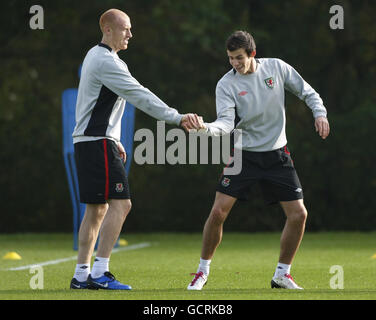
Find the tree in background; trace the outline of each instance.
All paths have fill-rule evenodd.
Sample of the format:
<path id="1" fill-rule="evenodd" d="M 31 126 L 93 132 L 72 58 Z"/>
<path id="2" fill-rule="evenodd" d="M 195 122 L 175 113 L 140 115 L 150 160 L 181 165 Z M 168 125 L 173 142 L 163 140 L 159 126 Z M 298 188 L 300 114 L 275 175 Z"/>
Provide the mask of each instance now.
<path id="1" fill-rule="evenodd" d="M 321 95 L 327 108 L 332 130 L 331 135 L 324 145 L 315 135 L 311 113 L 303 103 L 290 95 L 286 95 L 288 141 L 310 206 L 307 230 L 373 230 L 376 223 L 374 212 L 375 204 L 376 176 L 373 161 L 376 157 L 372 141 L 375 135 L 376 105 L 376 51 L 375 19 L 376 5 L 373 1 L 339 1 L 333 2 L 304 0 L 266 2 L 238 0 L 178 1 L 168 0 L 146 1 L 39 1 L 45 12 L 45 30 L 30 30 L 29 25 L 31 1 L 8 1 L 3 8 L 0 58 L 0 161 L 1 165 L 0 188 L 3 203 L 1 232 L 47 231 L 71 231 L 72 212 L 62 156 L 61 115 L 61 94 L 64 89 L 78 86 L 77 70 L 87 51 L 100 40 L 98 21 L 100 14 L 110 7 L 116 7 L 127 12 L 131 16 L 134 36 L 126 53 L 120 56 L 128 63 L 131 72 L 140 82 L 182 113 L 190 111 L 203 115 L 208 123 L 216 118 L 214 92 L 217 81 L 229 68 L 224 44 L 227 37 L 236 29 L 246 29 L 254 35 L 257 45 L 257 57 L 279 57 L 292 64 Z M 132 188 L 133 206 L 126 231 L 198 231 L 207 215 L 214 196 L 214 188 L 222 169 L 222 165 L 138 165 L 133 163 L 129 177 Z M 230 217 L 226 229 L 235 231 L 279 230 L 284 217 L 277 208 L 273 211 L 265 210 L 260 196 L 256 191 L 252 200 L 246 204 L 238 204 L 237 214 Z M 342 5 L 345 13 L 344 30 L 332 30 L 329 26 L 329 8 L 334 4 Z M 136 118 L 136 129 L 145 128 L 156 129 L 156 122 L 138 111 Z M 280 222 L 271 215 L 281 215 Z"/>

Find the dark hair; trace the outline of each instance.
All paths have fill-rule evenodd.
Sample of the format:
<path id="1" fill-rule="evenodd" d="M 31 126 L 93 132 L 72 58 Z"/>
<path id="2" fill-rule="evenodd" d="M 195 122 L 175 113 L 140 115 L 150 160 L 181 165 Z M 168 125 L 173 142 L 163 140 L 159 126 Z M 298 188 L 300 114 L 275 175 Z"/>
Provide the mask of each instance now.
<path id="1" fill-rule="evenodd" d="M 244 48 L 248 56 L 250 56 L 253 51 L 256 50 L 256 45 L 252 35 L 245 31 L 236 31 L 227 39 L 226 44 L 226 46 L 227 50 L 232 51 L 239 50 L 237 49 Z"/>

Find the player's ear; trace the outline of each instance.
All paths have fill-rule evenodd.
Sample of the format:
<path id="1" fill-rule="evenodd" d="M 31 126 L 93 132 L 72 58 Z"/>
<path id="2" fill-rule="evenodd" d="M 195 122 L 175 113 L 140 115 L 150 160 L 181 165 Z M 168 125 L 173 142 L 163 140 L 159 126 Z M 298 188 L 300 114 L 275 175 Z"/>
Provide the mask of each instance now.
<path id="1" fill-rule="evenodd" d="M 252 58 L 255 57 L 256 53 L 256 50 L 254 50 L 250 53 L 252 54 L 250 55 Z"/>

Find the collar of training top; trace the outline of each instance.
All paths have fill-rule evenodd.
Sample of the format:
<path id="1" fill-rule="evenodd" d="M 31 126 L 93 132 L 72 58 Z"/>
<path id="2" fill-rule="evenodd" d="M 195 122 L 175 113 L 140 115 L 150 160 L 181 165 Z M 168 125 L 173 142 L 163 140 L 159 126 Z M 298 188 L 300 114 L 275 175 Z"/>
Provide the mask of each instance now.
<path id="1" fill-rule="evenodd" d="M 111 46 L 110 48 L 108 45 L 107 45 L 103 43 L 99 43 L 98 46 L 106 48 L 111 52 L 112 52 Z"/>

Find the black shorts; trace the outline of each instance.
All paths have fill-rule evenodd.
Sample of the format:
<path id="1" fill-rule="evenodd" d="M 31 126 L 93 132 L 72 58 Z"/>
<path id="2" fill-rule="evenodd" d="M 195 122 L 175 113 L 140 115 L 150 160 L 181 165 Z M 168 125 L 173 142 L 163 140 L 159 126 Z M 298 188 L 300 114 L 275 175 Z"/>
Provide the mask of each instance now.
<path id="1" fill-rule="evenodd" d="M 303 194 L 302 187 L 298 177 L 289 151 L 286 146 L 279 149 L 267 152 L 256 152 L 242 151 L 242 167 L 241 172 L 237 175 L 222 175 L 217 186 L 217 191 L 231 196 L 241 200 L 248 200 L 251 188 L 259 182 L 266 204 L 273 204 L 282 201 L 289 201 L 303 199 Z"/>
<path id="2" fill-rule="evenodd" d="M 79 142 L 74 144 L 75 157 L 79 186 L 80 202 L 96 204 L 106 203 L 108 199 L 130 199 L 129 186 L 123 161 L 120 156 L 115 142 L 107 139 L 84 142 Z"/>

